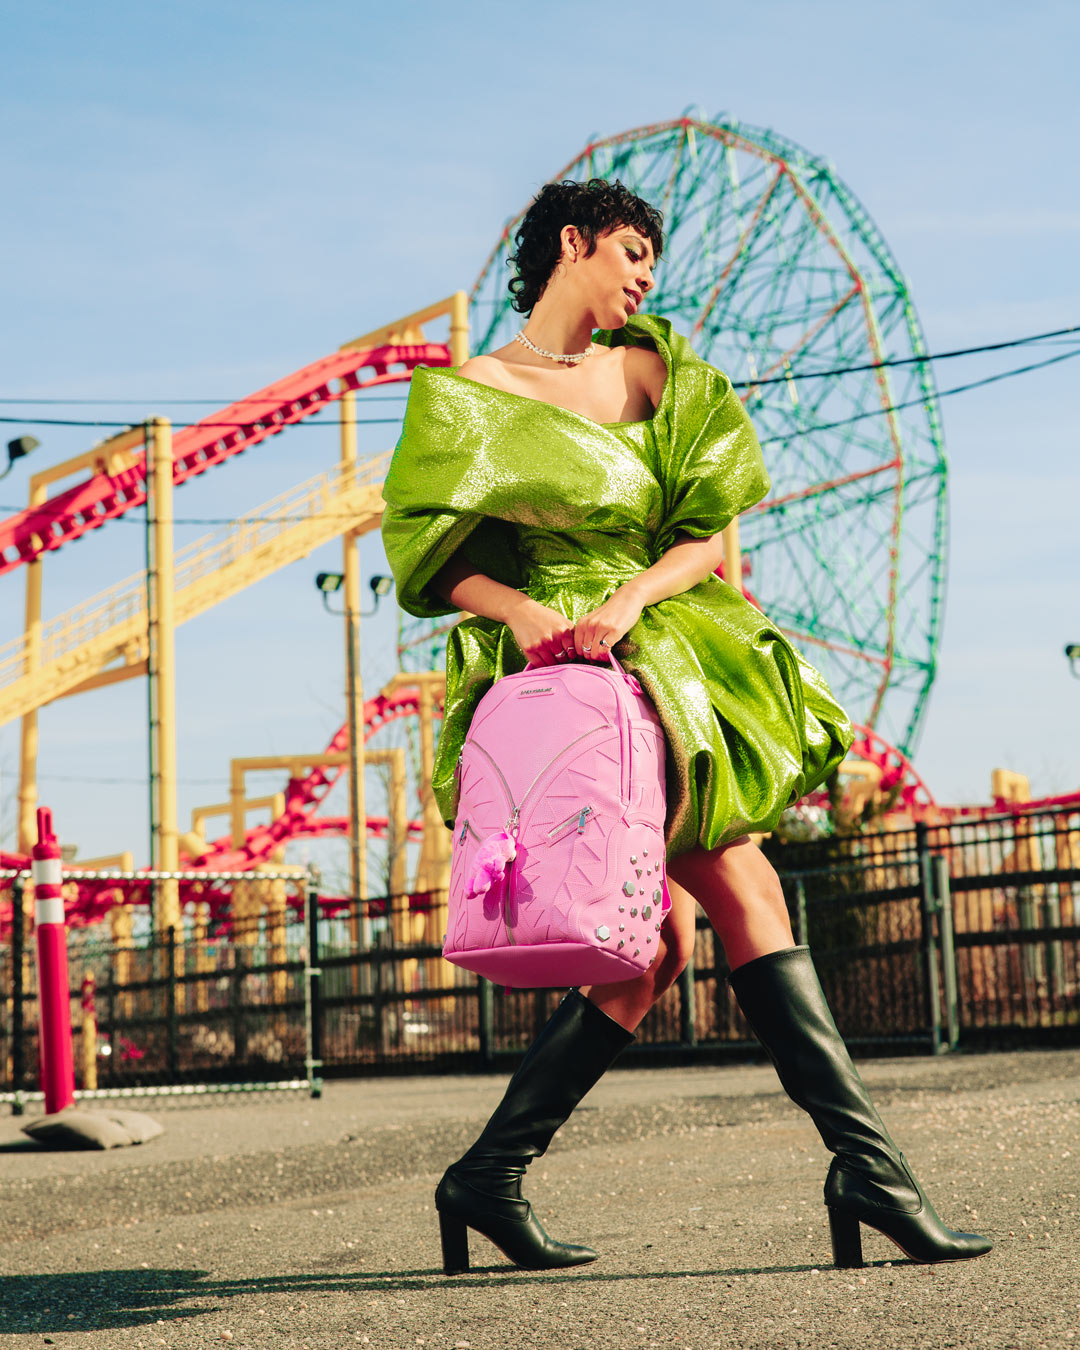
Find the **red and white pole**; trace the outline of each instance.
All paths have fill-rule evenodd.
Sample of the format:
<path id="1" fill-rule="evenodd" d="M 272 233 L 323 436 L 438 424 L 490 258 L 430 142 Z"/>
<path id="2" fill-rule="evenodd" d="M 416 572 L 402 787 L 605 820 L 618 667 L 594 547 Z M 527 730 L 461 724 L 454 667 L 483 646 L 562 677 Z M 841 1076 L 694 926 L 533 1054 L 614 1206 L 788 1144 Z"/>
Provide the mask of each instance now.
<path id="1" fill-rule="evenodd" d="M 35 891 L 35 918 L 39 997 L 39 1020 L 40 1070 L 47 1114 L 52 1114 L 74 1104 L 74 1070 L 66 928 L 61 873 L 61 849 L 53 832 L 51 809 L 39 808 L 37 812 L 38 842 L 32 849 L 32 872 Z"/>

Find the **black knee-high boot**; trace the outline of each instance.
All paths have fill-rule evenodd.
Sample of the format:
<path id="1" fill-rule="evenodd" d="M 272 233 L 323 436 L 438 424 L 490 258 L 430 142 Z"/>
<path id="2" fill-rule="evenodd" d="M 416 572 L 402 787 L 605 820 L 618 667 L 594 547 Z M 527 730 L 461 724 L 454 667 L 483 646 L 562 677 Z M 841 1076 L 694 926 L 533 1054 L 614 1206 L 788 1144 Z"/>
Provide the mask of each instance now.
<path id="1" fill-rule="evenodd" d="M 825 1185 L 835 1263 L 843 1267 L 862 1266 L 860 1222 L 883 1232 L 914 1261 L 928 1263 L 975 1257 L 991 1250 L 992 1242 L 983 1236 L 950 1230 L 942 1222 L 886 1130 L 836 1028 L 807 946 L 800 946 L 764 955 L 737 968 L 728 978 L 743 1013 L 772 1060 L 787 1094 L 810 1115 L 828 1149 L 835 1154 Z"/>
<path id="2" fill-rule="evenodd" d="M 444 1175 L 436 1191 L 445 1274 L 460 1273 L 469 1269 L 468 1227 L 491 1239 L 516 1265 L 530 1270 L 569 1266 L 595 1260 L 598 1254 L 586 1247 L 552 1241 L 521 1194 L 521 1181 L 529 1161 L 544 1154 L 554 1134 L 618 1055 L 635 1037 L 577 991 L 571 989 L 534 1042 L 508 1084 L 505 1095 L 475 1143 Z"/>

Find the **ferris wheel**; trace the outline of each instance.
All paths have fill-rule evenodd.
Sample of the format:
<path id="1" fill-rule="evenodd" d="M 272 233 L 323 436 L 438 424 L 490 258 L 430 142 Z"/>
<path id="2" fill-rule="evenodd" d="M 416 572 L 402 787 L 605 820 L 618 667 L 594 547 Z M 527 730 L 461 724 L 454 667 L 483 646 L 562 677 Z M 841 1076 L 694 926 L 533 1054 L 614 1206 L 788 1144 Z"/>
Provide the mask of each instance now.
<path id="1" fill-rule="evenodd" d="M 763 447 L 773 485 L 768 498 L 740 519 L 746 583 L 767 614 L 824 673 L 853 720 L 911 755 L 935 672 L 945 572 L 946 468 L 936 394 L 920 327 L 900 269 L 869 216 L 829 164 L 778 134 L 729 120 L 687 116 L 592 142 L 553 179 L 616 178 L 664 212 L 667 241 L 648 307 L 690 338 L 698 352 L 739 385 Z M 508 222 L 471 292 L 470 320 L 474 351 L 486 352 L 508 342 L 523 320 L 510 307 L 508 259 L 520 215 Z M 404 621 L 401 638 L 402 662 L 409 669 L 439 661 L 444 625 Z"/>

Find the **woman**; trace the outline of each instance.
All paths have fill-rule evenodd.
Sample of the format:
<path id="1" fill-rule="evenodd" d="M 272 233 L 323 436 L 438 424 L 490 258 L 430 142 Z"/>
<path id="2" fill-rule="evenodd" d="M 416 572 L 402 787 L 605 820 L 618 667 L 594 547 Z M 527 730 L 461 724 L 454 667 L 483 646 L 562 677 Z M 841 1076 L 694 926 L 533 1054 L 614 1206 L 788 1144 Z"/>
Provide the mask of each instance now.
<path id="1" fill-rule="evenodd" d="M 512 343 L 454 369 L 416 369 L 401 437 L 385 485 L 384 541 L 402 606 L 417 617 L 469 611 L 448 640 L 446 710 L 432 780 L 443 818 L 452 826 L 456 807 L 454 769 L 473 711 L 493 681 L 526 665 L 605 660 L 612 649 L 651 697 L 664 725 L 669 749 L 666 839 L 671 903 L 658 957 L 646 973 L 628 982 L 571 990 L 529 1050 L 479 1139 L 443 1176 L 436 1193 L 447 1274 L 468 1268 L 467 1227 L 485 1234 L 521 1267 L 548 1268 L 594 1260 L 595 1251 L 550 1240 L 521 1194 L 523 1171 L 628 1043 L 645 1014 L 682 971 L 693 950 L 696 903 L 701 905 L 723 944 L 735 996 L 793 1100 L 808 1112 L 834 1157 L 824 1189 L 837 1264 L 861 1264 L 859 1222 L 878 1228 L 917 1261 L 957 1259 L 989 1251 L 989 1240 L 944 1227 L 879 1119 L 832 1020 L 806 946 L 795 946 L 779 879 L 747 832 L 772 829 L 783 809 L 824 780 L 852 744 L 851 726 L 822 678 L 739 592 L 716 577 L 725 525 L 767 493 L 769 482 L 753 430 L 726 376 L 700 360 L 667 321 L 641 313 L 663 245 L 661 215 L 621 185 L 598 179 L 545 186 L 518 231 L 514 307 L 529 319 Z"/>

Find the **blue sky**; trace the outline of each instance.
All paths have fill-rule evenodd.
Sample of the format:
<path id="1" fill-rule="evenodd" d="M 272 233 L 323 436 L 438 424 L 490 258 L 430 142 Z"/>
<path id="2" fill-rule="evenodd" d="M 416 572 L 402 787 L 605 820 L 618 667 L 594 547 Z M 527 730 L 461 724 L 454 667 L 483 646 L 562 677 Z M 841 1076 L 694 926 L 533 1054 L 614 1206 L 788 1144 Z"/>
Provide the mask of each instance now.
<path id="1" fill-rule="evenodd" d="M 4 262 L 0 396 L 127 399 L 95 410 L 104 420 L 184 413 L 168 399 L 239 397 L 331 350 L 350 337 L 472 283 L 504 221 L 591 138 L 679 115 L 690 105 L 777 130 L 831 160 L 876 221 L 905 272 L 932 351 L 990 341 L 1080 322 L 1080 187 L 1073 172 L 1078 9 L 1066 3 L 854 4 L 563 3 L 530 6 L 235 3 L 4 6 L 1 246 Z M 950 575 L 939 673 L 916 762 L 939 801 L 986 800 L 993 766 L 1027 771 L 1038 794 L 1080 787 L 1080 681 L 1071 679 L 1061 648 L 1080 637 L 1077 531 L 1080 473 L 1074 405 L 1079 367 L 1067 363 L 943 403 L 951 477 Z M 334 545 L 179 630 L 180 810 L 224 796 L 229 757 L 321 748 L 342 719 L 340 630 L 322 613 L 310 578 L 339 564 Z M 41 794 L 83 856 L 128 847 L 145 856 L 145 690 L 135 681 L 42 711 Z M 176 505 L 182 518 L 240 514 L 334 462 L 333 430 L 298 429 L 183 488 Z M 138 570 L 143 543 L 138 525 L 119 522 L 47 560 L 46 614 L 65 609 Z M 365 627 L 364 677 L 372 690 L 393 670 L 390 611 Z M 42 440 L 35 468 L 79 452 L 98 438 L 91 429 L 27 427 Z M 3 844 L 10 845 L 18 727 L 0 728 Z M 22 576 L 0 578 L 0 641 L 21 628 Z M 953 362 L 937 373 L 942 385 L 1020 363 L 982 358 Z M 24 502 L 29 464 L 0 485 L 3 506 Z M 361 544 L 364 573 L 384 570 L 377 535 Z"/>

